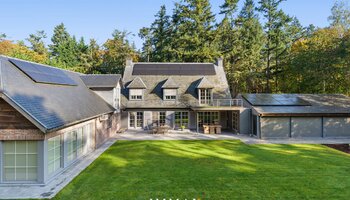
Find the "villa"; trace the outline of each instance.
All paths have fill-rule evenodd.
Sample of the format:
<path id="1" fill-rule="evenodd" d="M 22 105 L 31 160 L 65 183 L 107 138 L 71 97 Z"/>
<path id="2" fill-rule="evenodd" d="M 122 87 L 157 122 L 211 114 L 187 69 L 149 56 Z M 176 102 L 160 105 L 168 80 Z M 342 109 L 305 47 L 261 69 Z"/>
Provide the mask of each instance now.
<path id="1" fill-rule="evenodd" d="M 164 132 L 171 130 L 191 132 L 219 134 L 223 131 L 249 135 L 258 139 L 321 138 L 350 138 L 350 98 L 343 95 L 262 94 L 245 94 L 232 98 L 226 78 L 222 59 L 218 59 L 216 63 L 140 63 L 127 60 L 124 75 L 86 75 L 4 56 L 0 57 L 0 185 L 37 184 L 45 185 L 79 159 L 99 148 L 111 136 L 120 130 L 139 130 L 151 133 Z"/>

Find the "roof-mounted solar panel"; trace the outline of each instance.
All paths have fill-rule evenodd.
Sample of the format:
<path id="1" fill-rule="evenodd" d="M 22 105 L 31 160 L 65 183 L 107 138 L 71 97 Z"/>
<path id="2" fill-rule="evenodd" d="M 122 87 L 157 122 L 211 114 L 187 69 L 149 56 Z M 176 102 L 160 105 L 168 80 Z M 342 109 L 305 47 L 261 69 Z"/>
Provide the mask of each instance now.
<path id="1" fill-rule="evenodd" d="M 206 63 L 200 64 L 202 63 L 147 63 L 136 63 L 134 65 L 132 74 L 135 75 L 165 75 L 178 76 L 176 75 L 183 76 L 187 76 L 202 75 L 200 76 L 209 75 L 216 75 L 215 67 L 214 64 Z"/>
<path id="2" fill-rule="evenodd" d="M 74 86 L 78 84 L 61 70 L 54 68 L 38 64 L 22 61 L 13 59 L 9 59 L 9 61 L 13 64 L 30 78 L 34 81 L 38 83 L 56 84 L 59 85 L 69 85 Z"/>
<path id="3" fill-rule="evenodd" d="M 246 94 L 242 96 L 248 101 L 248 102 L 254 106 L 308 106 L 312 105 L 310 103 L 294 94 Z"/>

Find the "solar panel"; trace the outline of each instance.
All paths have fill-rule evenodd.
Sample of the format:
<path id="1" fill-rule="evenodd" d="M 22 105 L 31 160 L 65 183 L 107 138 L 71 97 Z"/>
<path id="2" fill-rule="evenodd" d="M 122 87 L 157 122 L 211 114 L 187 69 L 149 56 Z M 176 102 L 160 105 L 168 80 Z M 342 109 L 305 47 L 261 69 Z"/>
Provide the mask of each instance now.
<path id="1" fill-rule="evenodd" d="M 242 96 L 251 104 L 254 106 L 310 106 L 311 104 L 294 94 L 247 94 Z"/>
<path id="2" fill-rule="evenodd" d="M 18 60 L 12 59 L 8 60 L 12 63 L 24 73 L 34 81 L 38 83 L 45 83 L 63 85 L 77 85 L 75 81 L 72 79 L 61 70 L 46 66 Z"/>
<path id="3" fill-rule="evenodd" d="M 182 75 L 186 76 L 201 75 L 216 75 L 214 64 L 205 64 L 183 63 L 178 63 L 174 64 L 166 63 L 155 63 L 151 64 L 147 63 L 147 64 L 140 63 L 138 64 L 134 64 L 133 73 L 131 74 L 136 75 Z"/>

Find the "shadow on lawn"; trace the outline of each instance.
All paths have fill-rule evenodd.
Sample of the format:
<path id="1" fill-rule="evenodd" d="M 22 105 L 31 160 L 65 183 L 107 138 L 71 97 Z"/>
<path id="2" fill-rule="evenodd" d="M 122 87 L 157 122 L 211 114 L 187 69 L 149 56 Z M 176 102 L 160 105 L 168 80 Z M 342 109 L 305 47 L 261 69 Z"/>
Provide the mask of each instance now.
<path id="1" fill-rule="evenodd" d="M 195 198 L 206 199 L 277 199 L 302 199 L 328 197 L 344 197 L 349 196 L 348 190 L 340 191 L 342 189 L 350 186 L 350 180 L 346 177 L 350 170 L 350 158 L 323 146 L 315 145 L 247 145 L 237 141 L 118 141 L 101 156 L 66 188 L 56 198 L 63 198 L 68 196 L 81 199 L 133 199 L 168 198 L 191 199 Z M 93 187 L 92 192 L 88 187 Z"/>

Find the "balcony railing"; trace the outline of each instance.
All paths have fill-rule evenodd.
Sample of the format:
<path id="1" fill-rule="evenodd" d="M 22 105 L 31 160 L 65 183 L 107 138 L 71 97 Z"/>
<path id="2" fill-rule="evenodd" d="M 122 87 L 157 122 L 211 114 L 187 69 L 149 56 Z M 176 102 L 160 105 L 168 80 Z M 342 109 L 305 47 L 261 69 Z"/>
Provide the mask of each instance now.
<path id="1" fill-rule="evenodd" d="M 199 100 L 196 102 L 196 106 L 201 107 L 241 107 L 243 106 L 243 102 L 242 99 L 213 99 L 211 100 Z"/>

